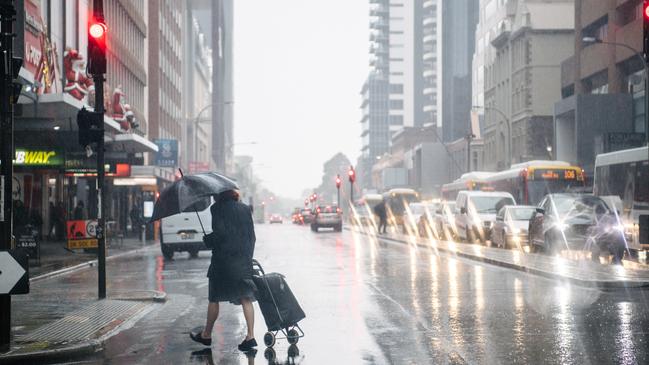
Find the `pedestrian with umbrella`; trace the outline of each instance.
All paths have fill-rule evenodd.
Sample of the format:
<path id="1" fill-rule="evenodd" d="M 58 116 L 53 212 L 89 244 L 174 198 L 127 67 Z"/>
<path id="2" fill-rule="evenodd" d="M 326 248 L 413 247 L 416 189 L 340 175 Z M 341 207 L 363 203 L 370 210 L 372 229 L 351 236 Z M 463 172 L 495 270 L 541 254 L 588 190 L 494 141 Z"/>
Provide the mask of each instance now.
<path id="1" fill-rule="evenodd" d="M 256 287 L 252 279 L 252 261 L 256 239 L 251 208 L 239 201 L 238 186 L 234 181 L 224 176 L 212 172 L 187 176 L 183 176 L 162 192 L 160 198 L 155 204 L 152 221 L 156 220 L 191 209 L 193 204 L 206 197 L 213 196 L 216 202 L 211 206 L 212 222 L 212 233 L 205 235 L 203 224 L 197 212 L 198 218 L 204 233 L 204 242 L 213 252 L 207 275 L 209 279 L 208 307 L 206 325 L 199 331 L 190 333 L 190 339 L 210 347 L 213 327 L 219 315 L 219 302 L 228 302 L 242 306 L 247 326 L 247 335 L 238 348 L 245 352 L 253 350 L 257 345 L 254 335 L 254 309 L 252 303 L 255 299 Z"/>

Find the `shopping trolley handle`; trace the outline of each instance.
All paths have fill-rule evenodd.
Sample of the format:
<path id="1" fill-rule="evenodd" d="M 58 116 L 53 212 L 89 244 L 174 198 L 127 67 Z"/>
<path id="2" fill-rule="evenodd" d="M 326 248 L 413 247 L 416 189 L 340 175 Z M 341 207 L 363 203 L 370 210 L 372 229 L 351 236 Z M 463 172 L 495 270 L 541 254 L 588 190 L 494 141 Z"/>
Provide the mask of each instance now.
<path id="1" fill-rule="evenodd" d="M 265 273 L 261 265 L 256 259 L 252 259 L 252 262 L 253 268 L 256 266 L 261 274 L 264 275 L 265 275 Z"/>

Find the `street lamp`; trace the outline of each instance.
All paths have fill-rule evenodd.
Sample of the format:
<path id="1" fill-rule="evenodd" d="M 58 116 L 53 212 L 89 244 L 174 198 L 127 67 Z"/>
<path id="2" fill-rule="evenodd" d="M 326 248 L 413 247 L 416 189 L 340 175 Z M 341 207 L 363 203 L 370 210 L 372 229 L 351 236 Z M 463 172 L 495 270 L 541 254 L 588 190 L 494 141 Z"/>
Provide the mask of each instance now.
<path id="1" fill-rule="evenodd" d="M 192 152 L 192 157 L 195 161 L 197 158 L 197 146 L 198 135 L 197 131 L 198 127 L 198 124 L 212 121 L 212 119 L 202 120 L 200 119 L 204 112 L 216 105 L 230 105 L 234 104 L 234 101 L 227 101 L 220 103 L 213 103 L 206 106 L 201 109 L 193 120 L 192 132 L 193 136 L 192 141 L 193 139 Z"/>
<path id="2" fill-rule="evenodd" d="M 502 116 L 507 127 L 508 135 L 508 140 L 507 144 L 508 152 L 508 167 L 511 167 L 512 162 L 511 135 L 511 126 L 509 120 L 509 119 L 504 112 L 503 112 L 499 109 L 495 107 L 487 106 L 473 106 L 474 110 L 475 109 L 491 110 L 496 112 Z"/>
<path id="3" fill-rule="evenodd" d="M 622 43 L 605 41 L 601 39 L 594 37 L 583 37 L 582 42 L 586 44 L 604 44 L 611 45 L 624 48 L 629 50 L 635 54 L 641 61 L 644 67 L 645 75 L 645 111 L 644 109 L 645 117 L 645 128 L 646 142 L 649 146 L 649 65 L 647 61 L 641 52 L 637 50 L 633 47 L 627 44 Z M 649 18 L 649 14 L 645 14 L 645 23 L 647 22 L 647 18 Z"/>

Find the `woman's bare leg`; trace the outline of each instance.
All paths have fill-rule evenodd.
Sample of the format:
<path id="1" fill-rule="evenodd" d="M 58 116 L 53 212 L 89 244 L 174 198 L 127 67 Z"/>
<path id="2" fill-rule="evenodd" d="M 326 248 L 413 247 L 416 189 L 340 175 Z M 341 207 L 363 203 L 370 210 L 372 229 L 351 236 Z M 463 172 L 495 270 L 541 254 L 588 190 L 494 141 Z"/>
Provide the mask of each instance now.
<path id="1" fill-rule="evenodd" d="M 250 340 L 250 339 L 254 338 L 254 308 L 252 302 L 249 298 L 241 298 L 241 302 L 247 326 L 247 333 L 246 340 Z"/>
<path id="2" fill-rule="evenodd" d="M 217 320 L 219 313 L 219 302 L 209 302 L 208 307 L 207 318 L 206 325 L 201 335 L 202 338 L 211 338 L 211 335 L 215 321 Z"/>

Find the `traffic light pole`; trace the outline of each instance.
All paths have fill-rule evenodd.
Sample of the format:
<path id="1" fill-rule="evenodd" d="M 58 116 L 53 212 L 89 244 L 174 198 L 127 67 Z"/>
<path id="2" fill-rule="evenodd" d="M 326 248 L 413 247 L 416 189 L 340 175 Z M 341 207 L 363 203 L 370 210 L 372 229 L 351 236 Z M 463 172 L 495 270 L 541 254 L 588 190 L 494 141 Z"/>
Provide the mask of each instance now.
<path id="1" fill-rule="evenodd" d="M 13 25 L 16 13 L 12 1 L 3 1 L 0 5 L 0 53 L 3 57 L 3 61 L 0 65 L 1 78 L 0 83 L 0 142 L 1 146 L 0 157 L 1 162 L 0 169 L 0 191 L 1 196 L 0 229 L 0 251 L 12 250 L 12 181 L 14 152 L 13 139 L 13 108 L 11 104 L 13 76 L 12 66 L 13 54 Z M 0 352 L 6 352 L 10 350 L 11 334 L 11 295 L 0 295 Z"/>
<path id="2" fill-rule="evenodd" d="M 101 122 L 101 136 L 98 140 L 97 163 L 97 168 L 98 176 L 97 180 L 98 216 L 97 236 L 98 242 L 98 296 L 100 300 L 106 298 L 106 252 L 105 229 L 105 163 L 104 128 L 104 124 Z M 104 106 L 104 73 L 92 74 L 95 87 L 95 111 L 103 115 L 105 111 Z M 96 21 L 104 22 L 103 5 L 103 0 L 93 0 L 93 16 Z"/>

